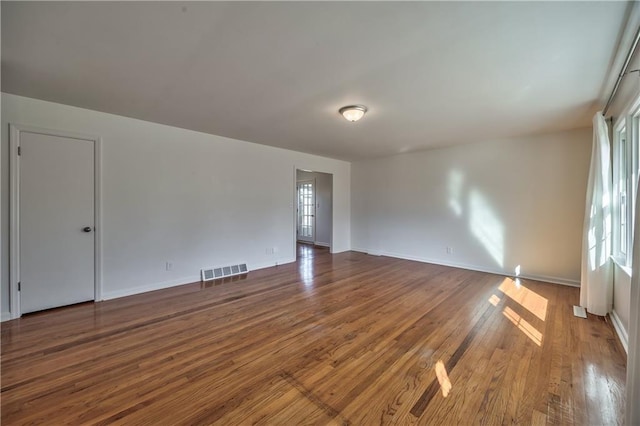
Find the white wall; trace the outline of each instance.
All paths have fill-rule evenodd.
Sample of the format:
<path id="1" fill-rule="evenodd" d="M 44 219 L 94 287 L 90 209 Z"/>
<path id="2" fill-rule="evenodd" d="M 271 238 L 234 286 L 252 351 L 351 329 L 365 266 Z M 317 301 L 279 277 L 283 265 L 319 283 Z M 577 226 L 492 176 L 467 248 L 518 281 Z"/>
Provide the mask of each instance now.
<path id="1" fill-rule="evenodd" d="M 332 195 L 333 179 L 332 174 L 316 172 L 309 172 L 297 170 L 297 181 L 311 180 L 315 181 L 316 202 L 315 223 L 316 227 L 315 234 L 315 244 L 330 247 L 332 228 Z"/>
<path id="2" fill-rule="evenodd" d="M 2 211 L 1 307 L 4 319 L 9 311 L 8 286 L 8 122 L 100 136 L 102 140 L 103 296 L 109 298 L 198 280 L 201 267 L 247 262 L 251 269 L 295 261 L 295 168 L 315 170 L 331 173 L 336 184 L 333 200 L 333 252 L 350 250 L 350 163 L 157 124 L 3 93 L 2 98 L 2 151 L 1 155 Z M 165 261 L 173 262 L 173 271 L 165 271 Z M 266 248 L 277 248 L 276 254 L 266 254 Z"/>
<path id="3" fill-rule="evenodd" d="M 477 144 L 471 144 L 354 163 L 352 167 L 352 247 L 356 250 L 512 275 L 519 264 L 522 275 L 550 281 L 578 285 L 580 277 L 580 258 L 586 187 L 591 148 L 591 129 Z M 452 248 L 453 253 L 447 254 L 446 247 Z"/>

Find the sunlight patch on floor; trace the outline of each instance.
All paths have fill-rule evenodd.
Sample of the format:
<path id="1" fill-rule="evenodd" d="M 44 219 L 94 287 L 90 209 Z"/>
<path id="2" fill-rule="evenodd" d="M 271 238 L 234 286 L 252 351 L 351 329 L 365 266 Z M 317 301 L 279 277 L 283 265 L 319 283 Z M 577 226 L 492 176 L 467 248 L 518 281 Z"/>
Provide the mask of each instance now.
<path id="1" fill-rule="evenodd" d="M 548 300 L 535 292 L 520 284 L 519 279 L 517 282 L 509 278 L 506 278 L 499 287 L 499 290 L 540 319 L 544 321 L 546 318 Z"/>
<path id="2" fill-rule="evenodd" d="M 452 387 L 450 380 L 447 373 L 446 368 L 442 360 L 439 360 L 436 364 L 434 368 L 436 375 L 438 381 L 440 385 L 443 397 L 447 397 Z"/>
<path id="3" fill-rule="evenodd" d="M 541 347 L 543 334 L 509 307 L 504 307 L 503 314 L 515 325 L 530 339 L 537 345 Z"/>

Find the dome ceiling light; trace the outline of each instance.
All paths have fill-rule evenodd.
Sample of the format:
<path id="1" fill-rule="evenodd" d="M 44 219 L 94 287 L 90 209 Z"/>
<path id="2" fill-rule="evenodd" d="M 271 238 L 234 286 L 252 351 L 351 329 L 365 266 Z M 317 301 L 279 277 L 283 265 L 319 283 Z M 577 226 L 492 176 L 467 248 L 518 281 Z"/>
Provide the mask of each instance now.
<path id="1" fill-rule="evenodd" d="M 364 116 L 367 111 L 367 107 L 362 105 L 348 105 L 350 106 L 345 106 L 339 109 L 339 113 L 347 120 L 353 122 L 360 120 Z"/>

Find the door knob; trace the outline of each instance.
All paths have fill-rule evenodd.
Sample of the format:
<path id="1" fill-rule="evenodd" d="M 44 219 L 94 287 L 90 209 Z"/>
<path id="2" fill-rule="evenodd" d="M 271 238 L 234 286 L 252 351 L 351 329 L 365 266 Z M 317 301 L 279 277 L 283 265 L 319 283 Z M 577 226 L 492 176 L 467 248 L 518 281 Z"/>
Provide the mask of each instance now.
<path id="1" fill-rule="evenodd" d="M 92 231 L 92 228 L 88 226 L 83 228 L 83 232 L 88 233 Z"/>

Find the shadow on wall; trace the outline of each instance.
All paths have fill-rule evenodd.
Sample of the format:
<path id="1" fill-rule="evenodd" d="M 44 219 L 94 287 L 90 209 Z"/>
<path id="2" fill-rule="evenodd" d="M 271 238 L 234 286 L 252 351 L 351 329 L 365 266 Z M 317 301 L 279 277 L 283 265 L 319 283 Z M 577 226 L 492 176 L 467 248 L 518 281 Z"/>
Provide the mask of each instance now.
<path id="1" fill-rule="evenodd" d="M 505 226 L 485 196 L 475 188 L 467 188 L 464 174 L 460 171 L 455 169 L 450 171 L 448 179 L 449 197 L 449 206 L 456 216 L 467 221 L 467 225 L 471 233 L 478 241 L 494 261 L 499 268 L 503 269 L 505 261 Z M 519 274 L 519 265 L 517 270 Z"/>

